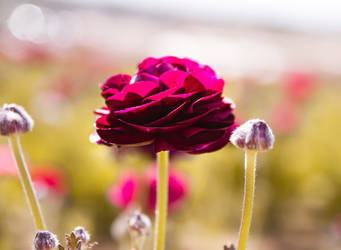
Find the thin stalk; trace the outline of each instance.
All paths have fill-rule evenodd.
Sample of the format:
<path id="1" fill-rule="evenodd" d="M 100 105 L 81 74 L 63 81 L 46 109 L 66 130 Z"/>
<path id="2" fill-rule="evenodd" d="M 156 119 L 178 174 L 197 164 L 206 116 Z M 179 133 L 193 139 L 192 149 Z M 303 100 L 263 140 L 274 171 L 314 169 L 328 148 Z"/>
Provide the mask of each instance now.
<path id="1" fill-rule="evenodd" d="M 19 171 L 20 179 L 31 213 L 34 220 L 35 224 L 37 230 L 46 230 L 46 228 L 42 214 L 37 197 L 35 191 L 33 187 L 32 181 L 29 173 L 27 167 L 21 147 L 19 136 L 9 136 L 8 141 L 15 159 L 18 171 Z"/>
<path id="2" fill-rule="evenodd" d="M 137 236 L 133 239 L 132 240 L 132 246 L 131 250 L 142 250 L 143 248 L 145 237 L 146 236 Z"/>
<path id="3" fill-rule="evenodd" d="M 168 151 L 162 151 L 157 154 L 158 177 L 157 182 L 157 202 L 155 214 L 156 218 L 154 236 L 154 250 L 164 250 L 165 246 L 166 223 L 167 219 L 168 195 L 168 162 L 169 160 Z"/>
<path id="4" fill-rule="evenodd" d="M 239 235 L 238 247 L 237 250 L 246 250 L 247 241 L 251 223 L 253 205 L 254 197 L 255 183 L 256 161 L 257 155 L 257 151 L 247 150 L 245 152 L 245 176 L 244 193 L 243 208 L 241 225 Z"/>

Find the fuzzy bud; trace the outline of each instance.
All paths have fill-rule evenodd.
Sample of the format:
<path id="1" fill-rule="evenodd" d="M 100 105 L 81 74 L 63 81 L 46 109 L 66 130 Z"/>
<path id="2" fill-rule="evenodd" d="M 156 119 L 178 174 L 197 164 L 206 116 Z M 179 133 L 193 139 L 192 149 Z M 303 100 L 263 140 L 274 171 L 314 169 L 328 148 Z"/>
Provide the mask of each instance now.
<path id="1" fill-rule="evenodd" d="M 18 105 L 14 104 L 4 104 L 0 109 L 0 134 L 6 136 L 8 136 L 16 134 L 25 133 L 32 130 L 34 123 L 32 119 L 24 109 L 24 108 Z"/>
<path id="2" fill-rule="evenodd" d="M 230 140 L 232 144 L 239 148 L 247 150 L 264 151 L 272 149 L 274 142 L 274 136 L 271 129 L 265 121 L 258 119 L 252 119 L 243 124 L 236 129 L 232 134 Z"/>
<path id="3" fill-rule="evenodd" d="M 224 250 L 236 250 L 235 246 L 232 244 L 228 244 L 230 245 L 224 245 Z"/>
<path id="4" fill-rule="evenodd" d="M 84 227 L 81 226 L 77 226 L 72 232 L 73 232 L 77 240 L 77 241 L 81 241 L 82 243 L 87 244 L 90 240 L 90 234 L 86 231 Z"/>
<path id="5" fill-rule="evenodd" d="M 149 218 L 149 217 L 144 214 L 139 212 L 140 211 L 136 211 L 133 215 L 128 221 L 128 225 L 129 231 L 131 234 L 135 234 L 139 236 L 144 236 L 148 235 L 151 227 L 151 222 Z"/>
<path id="6" fill-rule="evenodd" d="M 48 231 L 38 231 L 35 236 L 33 246 L 33 250 L 47 250 L 54 249 L 59 243 L 57 238 L 55 235 Z"/>

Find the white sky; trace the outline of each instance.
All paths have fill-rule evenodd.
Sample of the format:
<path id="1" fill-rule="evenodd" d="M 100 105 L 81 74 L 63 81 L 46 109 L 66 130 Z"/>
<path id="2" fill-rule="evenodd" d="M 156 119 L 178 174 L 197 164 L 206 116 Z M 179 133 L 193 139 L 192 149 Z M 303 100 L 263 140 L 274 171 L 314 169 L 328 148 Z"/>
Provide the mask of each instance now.
<path id="1" fill-rule="evenodd" d="M 78 3 L 100 6 L 102 5 L 107 6 L 109 5 L 119 7 L 127 10 L 140 11 L 159 15 L 174 16 L 179 16 L 185 18 L 192 18 L 206 20 L 231 21 L 271 25 L 277 27 L 283 27 L 295 30 L 303 30 L 315 32 L 341 32 L 341 0 L 233 0 L 235 1 L 227 0 L 71 0 Z M 63 0 L 69 2 L 70 0 Z"/>

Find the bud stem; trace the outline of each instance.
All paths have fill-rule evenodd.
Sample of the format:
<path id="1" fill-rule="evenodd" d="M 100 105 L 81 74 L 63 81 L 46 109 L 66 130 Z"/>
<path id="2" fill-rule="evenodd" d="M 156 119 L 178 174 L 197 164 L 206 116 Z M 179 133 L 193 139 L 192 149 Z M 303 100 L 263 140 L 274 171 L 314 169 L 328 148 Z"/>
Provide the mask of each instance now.
<path id="1" fill-rule="evenodd" d="M 13 155 L 15 159 L 18 171 L 19 171 L 20 179 L 23 189 L 33 217 L 35 224 L 37 230 L 46 230 L 46 227 L 43 218 L 41 210 L 39 204 L 35 191 L 33 187 L 32 181 L 29 173 L 27 167 L 21 147 L 20 142 L 19 136 L 9 136 L 8 139 L 9 144 L 12 150 Z"/>
<path id="2" fill-rule="evenodd" d="M 237 250 L 245 250 L 246 248 L 247 241 L 251 223 L 253 205 L 254 197 L 255 183 L 256 161 L 257 155 L 257 151 L 245 150 L 245 174 L 244 193 L 243 208 L 241 224 L 239 235 L 238 247 Z"/>
<path id="3" fill-rule="evenodd" d="M 157 203 L 155 215 L 156 217 L 154 236 L 154 250 L 164 250 L 165 246 L 166 223 L 167 219 L 168 195 L 168 163 L 169 159 L 168 155 L 169 151 L 162 151 L 157 154 L 158 177 L 157 182 Z"/>
<path id="4" fill-rule="evenodd" d="M 133 239 L 132 240 L 132 248 L 130 249 L 135 250 L 142 250 L 143 248 L 145 237 L 146 236 L 138 236 Z"/>

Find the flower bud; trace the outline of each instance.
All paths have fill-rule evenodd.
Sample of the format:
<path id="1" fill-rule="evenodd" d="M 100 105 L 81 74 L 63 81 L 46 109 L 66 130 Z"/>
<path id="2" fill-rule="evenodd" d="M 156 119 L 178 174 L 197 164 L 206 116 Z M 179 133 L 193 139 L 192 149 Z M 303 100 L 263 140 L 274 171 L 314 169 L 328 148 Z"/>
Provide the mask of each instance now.
<path id="1" fill-rule="evenodd" d="M 243 124 L 236 129 L 232 134 L 230 140 L 234 146 L 247 150 L 264 151 L 272 149 L 274 142 L 274 136 L 271 129 L 265 121 L 258 119 L 252 119 Z"/>
<path id="2" fill-rule="evenodd" d="M 33 246 L 33 250 L 47 250 L 54 249 L 59 243 L 57 238 L 55 235 L 48 231 L 38 231 L 35 236 Z"/>
<path id="3" fill-rule="evenodd" d="M 136 211 L 133 216 L 129 219 L 128 223 L 128 227 L 129 231 L 131 234 L 135 234 L 139 236 L 144 236 L 148 235 L 151 227 L 151 222 L 149 218 L 149 217 L 144 214 L 139 212 L 140 211 Z"/>
<path id="4" fill-rule="evenodd" d="M 224 250 L 236 250 L 235 246 L 232 244 L 228 244 L 230 245 L 224 245 Z"/>
<path id="5" fill-rule="evenodd" d="M 5 136 L 9 136 L 14 134 L 23 133 L 27 132 L 32 130 L 34 123 L 32 119 L 24 109 L 24 108 L 18 105 L 14 104 L 4 104 L 0 109 L 0 134 Z"/>
<path id="6" fill-rule="evenodd" d="M 90 238 L 90 234 L 86 231 L 84 227 L 80 226 L 78 226 L 71 232 L 73 232 L 78 242 L 79 241 L 80 241 L 85 244 L 89 242 Z"/>

